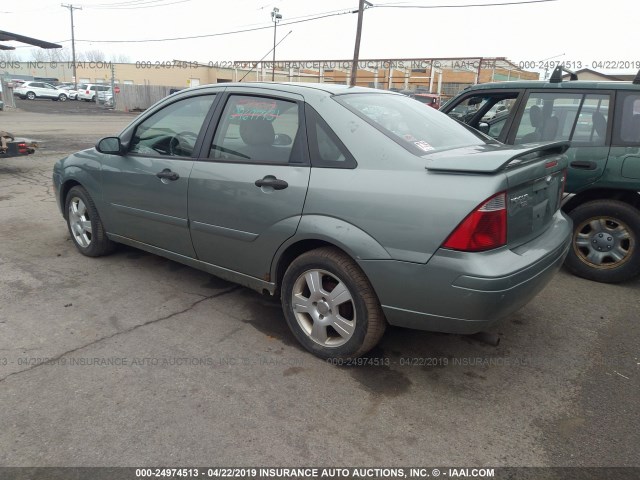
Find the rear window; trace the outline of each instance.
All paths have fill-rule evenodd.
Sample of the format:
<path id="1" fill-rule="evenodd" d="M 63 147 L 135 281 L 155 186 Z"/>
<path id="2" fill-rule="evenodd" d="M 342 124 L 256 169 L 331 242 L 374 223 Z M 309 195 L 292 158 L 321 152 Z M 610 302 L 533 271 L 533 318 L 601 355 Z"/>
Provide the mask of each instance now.
<path id="1" fill-rule="evenodd" d="M 434 109 L 427 109 L 414 100 L 405 96 L 384 94 L 347 94 L 334 96 L 335 100 L 365 120 L 397 143 L 416 155 L 422 155 L 436 151 L 482 144 L 487 143 L 482 137 L 444 114 Z"/>

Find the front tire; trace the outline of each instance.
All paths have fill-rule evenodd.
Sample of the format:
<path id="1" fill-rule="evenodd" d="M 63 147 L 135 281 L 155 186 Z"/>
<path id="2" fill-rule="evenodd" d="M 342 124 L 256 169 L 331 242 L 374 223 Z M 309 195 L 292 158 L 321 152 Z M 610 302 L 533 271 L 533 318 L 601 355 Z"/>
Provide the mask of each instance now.
<path id="1" fill-rule="evenodd" d="M 58 100 L 62 102 L 66 102 L 68 97 L 66 96 L 68 95 L 62 94 L 58 97 Z"/>
<path id="2" fill-rule="evenodd" d="M 356 358 L 366 353 L 378 343 L 383 335 L 386 325 L 386 321 L 377 297 L 365 274 L 353 260 L 337 248 L 323 247 L 303 254 L 294 260 L 288 268 L 283 278 L 281 300 L 285 318 L 294 336 L 309 351 L 322 359 L 337 358 Z"/>
<path id="3" fill-rule="evenodd" d="M 65 209 L 68 228 L 73 242 L 78 250 L 84 255 L 91 257 L 96 257 L 106 255 L 112 252 L 115 248 L 115 243 L 108 238 L 94 203 L 87 191 L 82 186 L 75 186 L 67 193 L 65 204 Z"/>
<path id="4" fill-rule="evenodd" d="M 640 254 L 639 250 L 640 228 L 640 211 L 626 203 L 614 200 L 596 200 L 580 205 L 568 213 L 574 223 L 572 246 L 565 262 L 567 269 L 577 276 L 602 283 L 620 283 L 631 279 L 640 274 Z"/>

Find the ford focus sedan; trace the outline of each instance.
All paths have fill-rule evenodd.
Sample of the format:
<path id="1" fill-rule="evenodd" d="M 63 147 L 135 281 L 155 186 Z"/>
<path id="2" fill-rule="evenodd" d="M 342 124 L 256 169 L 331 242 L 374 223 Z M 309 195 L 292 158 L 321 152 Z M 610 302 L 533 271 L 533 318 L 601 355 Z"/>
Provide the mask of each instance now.
<path id="1" fill-rule="evenodd" d="M 111 253 L 118 242 L 151 252 L 281 299 L 285 321 L 305 349 L 322 358 L 352 358 L 364 354 L 379 342 L 387 324 L 448 333 L 476 333 L 525 305 L 547 284 L 564 260 L 570 243 L 571 223 L 559 210 L 566 172 L 565 143 L 534 144 L 506 147 L 403 95 L 364 88 L 307 84 L 243 83 L 185 89 L 162 100 L 131 123 L 120 135 L 101 139 L 94 148 L 73 154 L 55 164 L 53 176 L 56 197 L 74 243 L 81 254 L 96 257 Z"/>

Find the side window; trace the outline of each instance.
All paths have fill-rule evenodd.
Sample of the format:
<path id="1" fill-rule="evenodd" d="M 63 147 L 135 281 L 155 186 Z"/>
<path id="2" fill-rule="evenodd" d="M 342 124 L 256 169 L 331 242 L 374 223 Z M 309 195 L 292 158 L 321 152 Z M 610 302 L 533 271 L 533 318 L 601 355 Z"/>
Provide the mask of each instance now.
<path id="1" fill-rule="evenodd" d="M 299 134 L 299 108 L 297 102 L 273 98 L 242 95 L 231 95 L 226 104 L 215 133 L 211 147 L 210 158 L 221 161 L 256 163 L 285 164 L 303 161 L 301 155 L 301 139 Z"/>
<path id="2" fill-rule="evenodd" d="M 468 124 L 476 128 L 480 128 L 479 122 L 487 123 L 489 127 L 488 131 L 483 129 L 481 130 L 496 139 L 501 136 L 513 107 L 516 103 L 518 96 L 518 92 L 509 92 L 505 93 L 488 93 L 481 96 L 473 96 L 466 99 L 448 113 L 451 117 Z"/>
<path id="3" fill-rule="evenodd" d="M 581 107 L 573 133 L 570 138 L 572 142 L 597 146 L 605 145 L 608 122 L 609 100 L 609 95 L 586 95 Z"/>
<path id="4" fill-rule="evenodd" d="M 608 124 L 609 94 L 586 94 L 560 92 L 562 93 L 532 93 L 528 99 L 517 131 L 514 143 L 519 144 L 532 142 L 568 140 L 581 145 L 591 145 L 596 146 L 605 144 Z"/>
<path id="5" fill-rule="evenodd" d="M 307 105 L 305 109 L 307 116 L 307 129 L 308 133 L 309 149 L 311 157 L 311 162 L 314 167 L 323 167 L 352 169 L 358 166 L 354 158 L 329 126 L 312 107 Z"/>
<path id="6" fill-rule="evenodd" d="M 177 101 L 157 112 L 138 125 L 133 136 L 129 152 L 135 154 L 173 156 L 188 157 L 192 155 L 195 144 L 205 119 L 216 95 L 202 95 Z"/>
<path id="7" fill-rule="evenodd" d="M 514 143 L 519 144 L 533 142 L 548 141 L 569 140 L 583 98 L 583 94 L 562 93 L 532 93 L 528 99 L 517 130 Z"/>
<path id="8" fill-rule="evenodd" d="M 614 126 L 614 142 L 617 144 L 638 146 L 640 143 L 640 93 L 629 93 L 627 95 L 618 95 L 616 120 Z"/>
<path id="9" fill-rule="evenodd" d="M 487 134 L 493 138 L 498 138 L 500 135 L 506 123 L 508 117 L 508 113 L 497 118 L 492 119 L 489 123 L 490 126 Z"/>
<path id="10" fill-rule="evenodd" d="M 452 118 L 464 123 L 468 123 L 480 109 L 482 109 L 490 97 L 472 96 L 467 98 L 458 104 L 451 110 L 447 114 Z"/>

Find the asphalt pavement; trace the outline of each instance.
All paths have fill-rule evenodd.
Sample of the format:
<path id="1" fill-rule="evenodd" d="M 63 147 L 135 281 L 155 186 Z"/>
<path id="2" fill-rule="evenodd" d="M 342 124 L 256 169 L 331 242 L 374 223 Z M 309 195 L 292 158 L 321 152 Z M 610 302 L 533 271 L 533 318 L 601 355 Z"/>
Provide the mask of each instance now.
<path id="1" fill-rule="evenodd" d="M 69 152 L 93 145 L 101 136 L 116 134 L 135 117 L 116 113 L 56 110 L 76 107 L 68 101 L 51 111 L 27 111 L 35 106 L 0 113 L 0 128 L 38 139 L 40 149 L 30 157 L 0 159 L 0 466 L 187 466 L 191 465 L 364 466 L 640 466 L 640 386 L 639 365 L 640 279 L 623 285 L 603 285 L 576 278 L 563 271 L 528 305 L 492 329 L 502 339 L 497 348 L 466 337 L 390 328 L 379 346 L 360 365 L 338 366 L 319 360 L 300 348 L 287 328 L 277 301 L 160 257 L 123 246 L 110 257 L 90 259 L 75 250 L 51 192 L 52 163 Z"/>

